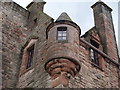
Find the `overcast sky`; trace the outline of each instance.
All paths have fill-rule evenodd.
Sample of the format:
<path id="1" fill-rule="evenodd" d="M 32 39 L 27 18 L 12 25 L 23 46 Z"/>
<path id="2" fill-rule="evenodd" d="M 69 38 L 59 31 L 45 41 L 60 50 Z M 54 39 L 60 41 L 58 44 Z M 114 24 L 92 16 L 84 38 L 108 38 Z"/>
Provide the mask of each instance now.
<path id="1" fill-rule="evenodd" d="M 98 1 L 99 0 L 73 0 L 75 1 L 71 0 L 43 0 L 47 2 L 45 5 L 44 10 L 44 12 L 48 14 L 50 16 L 56 20 L 62 12 L 66 12 L 71 18 L 72 20 L 80 26 L 82 33 L 82 35 L 87 31 L 94 26 L 94 23 L 93 12 L 91 8 L 91 7 L 94 3 Z M 114 26 L 115 30 L 116 38 L 118 43 L 118 1 L 120 0 L 104 0 L 104 1 L 107 5 L 113 9 L 112 13 Z M 29 3 L 33 1 L 34 0 L 12 0 L 16 2 L 20 5 L 25 8 Z"/>

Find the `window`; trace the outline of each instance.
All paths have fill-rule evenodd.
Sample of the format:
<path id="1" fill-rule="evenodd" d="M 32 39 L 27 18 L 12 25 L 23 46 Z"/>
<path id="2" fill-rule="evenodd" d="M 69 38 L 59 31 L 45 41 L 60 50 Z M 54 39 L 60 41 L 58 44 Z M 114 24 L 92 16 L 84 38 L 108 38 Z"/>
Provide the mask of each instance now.
<path id="1" fill-rule="evenodd" d="M 35 24 L 37 24 L 37 18 L 35 18 L 34 21 Z"/>
<path id="2" fill-rule="evenodd" d="M 99 66 L 98 53 L 92 49 L 90 49 L 90 55 L 91 61 L 95 64 Z"/>
<path id="3" fill-rule="evenodd" d="M 99 61 L 98 54 L 94 49 L 90 48 L 90 58 L 91 60 L 95 65 L 99 66 Z M 90 41 L 93 46 L 97 48 L 99 48 L 99 44 L 96 42 L 92 40 Z"/>
<path id="4" fill-rule="evenodd" d="M 30 41 L 25 44 L 25 46 L 22 57 L 22 61 L 20 71 L 20 76 L 26 72 L 27 71 L 31 69 L 32 69 L 33 58 L 35 49 L 35 44 L 37 40 L 37 38 L 35 39 L 31 39 Z"/>
<path id="5" fill-rule="evenodd" d="M 62 41 L 67 40 L 67 27 L 58 27 L 57 30 L 57 39 Z"/>
<path id="6" fill-rule="evenodd" d="M 29 69 L 27 68 L 31 67 L 33 58 L 34 52 L 34 45 L 31 46 L 31 47 L 27 49 L 28 57 L 26 69 Z"/>

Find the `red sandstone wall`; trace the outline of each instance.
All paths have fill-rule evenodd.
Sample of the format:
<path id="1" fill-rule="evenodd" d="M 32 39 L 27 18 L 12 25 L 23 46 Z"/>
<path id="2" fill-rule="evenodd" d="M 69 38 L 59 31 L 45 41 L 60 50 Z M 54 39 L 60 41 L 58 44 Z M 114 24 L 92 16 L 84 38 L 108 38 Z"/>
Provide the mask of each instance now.
<path id="1" fill-rule="evenodd" d="M 25 28 L 26 20 L 28 13 L 27 11 L 20 7 L 15 3 L 9 2 L 0 2 L 1 3 L 2 11 L 2 18 L 1 16 L 2 22 L 2 86 L 5 87 L 15 87 L 17 82 L 19 70 L 21 57 L 20 56 L 22 46 L 22 42 L 23 44 L 25 39 L 26 41 L 26 35 L 25 31 L 27 31 L 27 30 L 26 26 Z"/>
<path id="2" fill-rule="evenodd" d="M 117 88 L 118 86 L 118 68 L 114 64 L 105 61 L 106 58 L 101 57 L 101 60 L 104 60 L 104 64 L 103 71 L 100 69 L 96 67 L 92 66 L 92 65 L 89 59 L 89 53 L 88 49 L 86 45 L 83 47 L 84 43 L 79 45 L 79 38 L 77 30 L 75 31 L 73 27 L 70 26 L 69 29 L 71 29 L 70 32 L 68 42 L 71 44 L 63 43 L 65 44 L 59 43 L 57 42 L 55 38 L 56 33 L 55 29 L 50 33 L 48 33 L 49 38 L 46 41 L 46 28 L 49 24 L 51 22 L 51 18 L 46 15 L 46 14 L 40 12 L 34 17 L 36 18 L 37 16 L 38 20 L 37 26 L 36 24 L 31 23 L 29 25 L 27 30 L 26 26 L 25 28 L 28 11 L 27 13 L 24 9 L 20 8 L 15 4 L 9 3 L 5 3 L 3 9 L 2 19 L 3 23 L 2 28 L 2 35 L 3 33 L 2 40 L 3 38 L 2 49 L 3 53 L 2 54 L 3 60 L 2 64 L 4 65 L 2 66 L 3 72 L 2 70 L 3 78 L 3 87 L 16 87 L 16 82 L 18 88 L 32 87 L 37 88 L 42 88 L 51 87 L 51 80 L 52 80 L 50 76 L 45 70 L 44 66 L 47 60 L 50 58 L 61 55 L 68 56 L 69 56 L 78 60 L 81 62 L 81 69 L 79 73 L 73 78 L 71 78 L 69 82 L 68 87 L 75 88 L 88 88 L 86 87 L 92 88 L 96 87 L 107 88 Z M 35 48 L 35 54 L 33 62 L 32 68 L 25 72 L 22 76 L 18 77 L 19 72 L 20 62 L 23 59 L 19 57 L 21 52 L 21 49 L 29 39 L 33 37 L 34 36 L 38 37 Z M 24 12 L 15 12 L 17 11 L 14 7 Z M 30 21 L 35 20 L 32 17 Z M 17 79 L 19 79 L 18 83 L 17 84 Z M 74 30 L 75 32 L 71 31 Z M 33 26 L 32 28 L 30 27 Z"/>

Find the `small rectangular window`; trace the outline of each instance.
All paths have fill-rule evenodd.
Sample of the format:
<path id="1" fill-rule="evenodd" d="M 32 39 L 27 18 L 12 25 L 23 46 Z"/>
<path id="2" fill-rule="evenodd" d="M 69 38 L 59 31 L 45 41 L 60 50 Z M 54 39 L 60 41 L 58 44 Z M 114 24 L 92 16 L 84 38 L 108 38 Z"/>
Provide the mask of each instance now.
<path id="1" fill-rule="evenodd" d="M 98 66 L 99 66 L 98 54 L 95 50 L 91 49 L 90 50 L 90 57 L 92 62 Z"/>
<path id="2" fill-rule="evenodd" d="M 27 68 L 31 67 L 33 58 L 34 52 L 34 45 L 31 46 L 31 47 L 27 49 L 28 55 L 28 57 L 26 69 L 29 69 Z"/>
<path id="3" fill-rule="evenodd" d="M 60 41 L 64 40 L 67 40 L 67 27 L 58 27 L 57 30 L 57 36 L 58 40 L 62 40 Z"/>
<path id="4" fill-rule="evenodd" d="M 98 54 L 94 49 L 90 48 L 90 58 L 93 63 L 98 66 L 99 66 L 99 61 Z M 90 42 L 94 47 L 99 48 L 99 44 L 96 42 L 92 40 L 90 40 Z"/>

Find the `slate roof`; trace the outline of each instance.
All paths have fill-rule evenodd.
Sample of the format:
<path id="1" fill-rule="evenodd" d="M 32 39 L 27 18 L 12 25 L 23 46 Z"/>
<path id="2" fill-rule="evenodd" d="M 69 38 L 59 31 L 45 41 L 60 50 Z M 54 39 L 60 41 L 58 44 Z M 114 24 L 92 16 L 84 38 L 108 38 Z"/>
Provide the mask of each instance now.
<path id="1" fill-rule="evenodd" d="M 68 15 L 66 12 L 63 12 L 58 18 L 56 21 L 67 20 L 68 21 L 72 21 L 72 20 Z"/>

